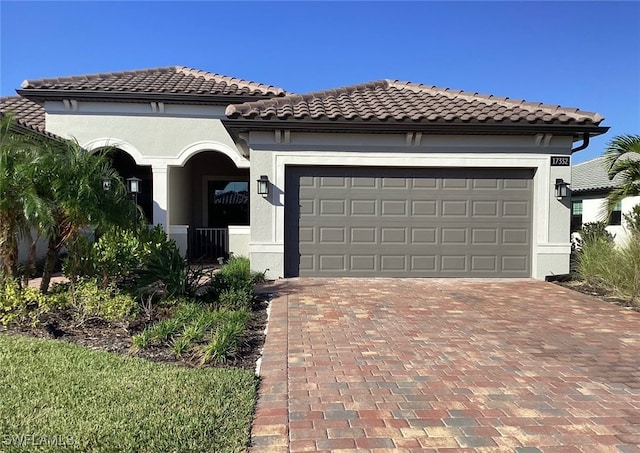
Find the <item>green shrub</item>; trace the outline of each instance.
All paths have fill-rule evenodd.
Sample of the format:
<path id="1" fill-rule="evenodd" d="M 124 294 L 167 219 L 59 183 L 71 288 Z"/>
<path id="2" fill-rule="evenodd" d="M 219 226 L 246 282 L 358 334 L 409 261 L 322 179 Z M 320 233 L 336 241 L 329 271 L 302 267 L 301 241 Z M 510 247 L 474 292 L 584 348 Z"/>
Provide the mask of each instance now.
<path id="1" fill-rule="evenodd" d="M 139 304 L 129 295 L 119 293 L 116 288 L 112 286 L 105 289 L 100 287 L 95 280 L 84 280 L 77 283 L 74 288 L 70 290 L 70 300 L 73 306 L 76 310 L 76 316 L 80 321 L 84 321 L 89 318 L 98 318 L 107 321 L 126 321 L 134 318 Z"/>
<path id="2" fill-rule="evenodd" d="M 251 309 L 254 294 L 253 291 L 255 284 L 264 281 L 264 274 L 261 273 L 251 272 L 249 259 L 244 257 L 237 257 L 229 260 L 229 262 L 218 271 L 211 279 L 204 298 L 208 302 L 212 304 L 217 308 L 223 308 L 231 310 L 240 310 Z"/>
<path id="3" fill-rule="evenodd" d="M 633 236 L 640 237 L 640 203 L 639 205 L 634 206 L 632 210 L 626 214 L 624 216 L 625 223 L 627 227 Z"/>
<path id="4" fill-rule="evenodd" d="M 244 331 L 251 316 L 250 312 L 244 311 L 212 310 L 203 305 L 190 302 L 186 302 L 176 310 L 172 317 L 160 321 L 153 326 L 149 327 L 133 338 L 133 352 L 155 345 L 168 345 L 174 354 L 179 357 L 190 351 L 196 350 L 201 359 L 201 364 L 210 363 L 217 364 L 234 355 L 239 349 L 242 344 Z M 197 346 L 206 342 L 205 346 Z"/>
<path id="5" fill-rule="evenodd" d="M 41 318 L 44 314 L 48 313 L 57 308 L 61 308 L 67 305 L 68 301 L 65 294 L 55 294 L 45 295 L 35 288 L 29 287 L 21 288 L 17 282 L 12 280 L 8 280 L 0 284 L 0 325 L 6 325 L 14 323 L 35 326 L 41 322 Z"/>
<path id="6" fill-rule="evenodd" d="M 583 224 L 580 230 L 580 234 L 581 240 L 583 245 L 587 243 L 602 240 L 604 240 L 610 243 L 613 243 L 613 237 L 606 229 L 607 223 L 601 221 L 599 222 L 595 222 L 587 223 Z"/>
<path id="7" fill-rule="evenodd" d="M 244 331 L 246 327 L 246 322 L 239 318 L 230 318 L 218 326 L 211 338 L 208 344 L 200 349 L 201 365 L 210 362 L 214 364 L 219 364 L 236 355 L 242 345 L 244 338 Z"/>

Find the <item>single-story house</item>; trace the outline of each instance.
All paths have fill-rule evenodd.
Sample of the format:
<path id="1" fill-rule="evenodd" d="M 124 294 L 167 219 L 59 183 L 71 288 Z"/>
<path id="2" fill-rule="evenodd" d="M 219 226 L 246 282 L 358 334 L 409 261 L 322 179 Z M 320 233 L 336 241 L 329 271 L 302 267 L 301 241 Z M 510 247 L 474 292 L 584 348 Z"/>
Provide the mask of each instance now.
<path id="1" fill-rule="evenodd" d="M 570 201 L 565 188 L 571 181 L 570 154 L 587 146 L 590 137 L 606 132 L 602 116 L 577 109 L 392 80 L 383 80 L 302 95 L 293 94 L 277 87 L 182 67 L 165 68 L 25 81 L 11 102 L 25 121 L 35 121 L 51 134 L 76 138 L 83 147 L 94 152 L 111 145 L 118 149 L 113 163 L 124 178 L 134 176 L 142 180 L 141 204 L 153 224 L 161 224 L 183 249 L 195 258 L 208 253 L 249 255 L 253 268 L 272 278 L 302 276 L 531 277 L 539 279 L 569 272 Z"/>
<path id="2" fill-rule="evenodd" d="M 586 223 L 604 221 L 608 224 L 607 231 L 612 234 L 617 244 L 622 244 L 629 238 L 629 233 L 624 224 L 624 215 L 628 214 L 636 205 L 640 204 L 640 197 L 626 197 L 615 208 L 611 215 L 607 218 L 606 211 L 606 199 L 610 192 L 621 184 L 622 180 L 621 175 L 617 175 L 613 180 L 608 179 L 606 161 L 604 157 L 600 157 L 573 165 L 571 181 L 571 233 L 577 232 Z"/>

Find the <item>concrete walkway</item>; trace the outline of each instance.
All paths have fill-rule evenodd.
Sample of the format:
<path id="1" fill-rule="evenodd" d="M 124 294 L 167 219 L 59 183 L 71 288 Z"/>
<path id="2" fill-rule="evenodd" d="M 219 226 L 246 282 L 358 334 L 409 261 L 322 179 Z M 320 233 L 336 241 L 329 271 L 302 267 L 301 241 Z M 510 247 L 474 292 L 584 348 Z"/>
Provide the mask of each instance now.
<path id="1" fill-rule="evenodd" d="M 253 451 L 283 452 L 318 451 L 405 451 L 640 452 L 640 314 L 548 283 L 529 280 L 324 279 L 298 279 L 280 282 L 272 289 L 281 295 L 273 301 L 261 370 L 262 384 L 252 435 Z"/>

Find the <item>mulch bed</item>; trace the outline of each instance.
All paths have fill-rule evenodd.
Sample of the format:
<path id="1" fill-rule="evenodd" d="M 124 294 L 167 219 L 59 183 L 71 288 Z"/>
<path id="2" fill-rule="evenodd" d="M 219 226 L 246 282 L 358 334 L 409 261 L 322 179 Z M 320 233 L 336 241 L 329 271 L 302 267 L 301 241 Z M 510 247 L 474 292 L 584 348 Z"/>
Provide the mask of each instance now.
<path id="1" fill-rule="evenodd" d="M 620 306 L 640 312 L 640 305 L 631 301 L 627 298 L 623 298 L 605 289 L 591 285 L 583 281 L 567 279 L 553 282 L 559 285 L 572 290 L 600 299 L 609 303 L 613 303 Z"/>
<path id="2" fill-rule="evenodd" d="M 22 326 L 0 326 L 0 334 L 15 334 L 41 338 L 54 339 L 78 344 L 92 349 L 112 352 L 123 355 L 130 355 L 156 362 L 166 363 L 189 367 L 200 366 L 199 362 L 188 355 L 178 359 L 172 352 L 168 346 L 161 346 L 146 348 L 133 354 L 131 350 L 133 336 L 141 332 L 147 327 L 155 323 L 159 319 L 154 319 L 150 321 L 136 321 L 127 325 L 123 324 L 109 323 L 98 320 L 88 320 L 79 325 L 69 311 L 62 310 L 57 312 L 48 314 L 37 327 L 33 328 Z M 267 322 L 267 309 L 271 294 L 258 294 L 251 319 L 245 332 L 244 344 L 237 357 L 217 366 L 221 368 L 240 368 L 250 370 L 255 370 L 257 361 L 260 356 L 265 338 L 265 330 Z"/>

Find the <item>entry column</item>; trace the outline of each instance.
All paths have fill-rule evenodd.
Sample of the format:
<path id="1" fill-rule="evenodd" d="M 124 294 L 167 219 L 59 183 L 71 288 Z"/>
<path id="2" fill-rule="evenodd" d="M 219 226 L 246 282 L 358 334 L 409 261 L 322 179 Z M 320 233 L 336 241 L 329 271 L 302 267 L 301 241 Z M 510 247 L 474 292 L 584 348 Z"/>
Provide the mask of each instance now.
<path id="1" fill-rule="evenodd" d="M 153 224 L 156 225 L 162 224 L 166 232 L 168 228 L 168 218 L 167 203 L 168 195 L 167 191 L 168 187 L 168 174 L 166 165 L 152 165 L 153 179 Z"/>

